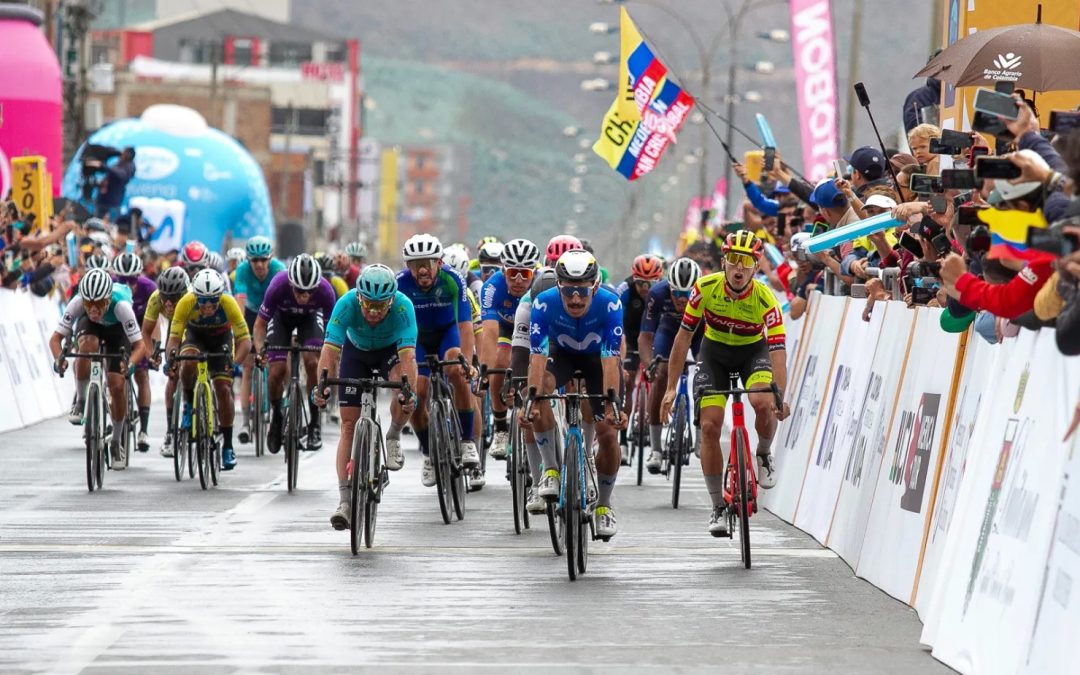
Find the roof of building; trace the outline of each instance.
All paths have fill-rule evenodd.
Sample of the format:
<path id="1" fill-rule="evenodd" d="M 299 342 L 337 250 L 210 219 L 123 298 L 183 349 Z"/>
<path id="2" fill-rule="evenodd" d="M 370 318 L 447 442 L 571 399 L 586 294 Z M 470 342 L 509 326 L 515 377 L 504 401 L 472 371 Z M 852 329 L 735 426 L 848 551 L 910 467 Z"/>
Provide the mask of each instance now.
<path id="1" fill-rule="evenodd" d="M 208 12 L 193 12 L 141 23 L 129 26 L 128 30 L 155 31 L 165 28 L 175 28 L 182 25 L 187 33 L 193 37 L 203 36 L 212 37 L 224 35 L 243 36 L 250 36 L 272 41 L 292 42 L 341 41 L 343 37 L 293 24 L 282 23 L 259 16 L 230 9 Z"/>

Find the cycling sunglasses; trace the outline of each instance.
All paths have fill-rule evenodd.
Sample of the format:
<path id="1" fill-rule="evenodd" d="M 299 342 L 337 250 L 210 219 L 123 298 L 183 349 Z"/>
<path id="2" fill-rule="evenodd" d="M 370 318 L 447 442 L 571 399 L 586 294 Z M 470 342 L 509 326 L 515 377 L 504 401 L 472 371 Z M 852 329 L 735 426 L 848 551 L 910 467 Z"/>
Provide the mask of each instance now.
<path id="1" fill-rule="evenodd" d="M 756 261 L 752 255 L 730 252 L 724 255 L 724 261 L 730 265 L 747 269 L 753 268 L 756 263 Z"/>
<path id="2" fill-rule="evenodd" d="M 363 310 L 374 313 L 378 313 L 384 311 L 389 308 L 393 301 L 393 297 L 382 300 L 370 300 L 360 296 L 360 303 Z"/>
<path id="3" fill-rule="evenodd" d="M 212 305 L 219 304 L 220 300 L 220 296 L 196 296 L 197 303 L 201 306 Z"/>
<path id="4" fill-rule="evenodd" d="M 691 295 L 692 290 L 672 290 L 671 292 L 673 297 L 677 299 L 688 299 Z"/>
<path id="5" fill-rule="evenodd" d="M 433 258 L 429 259 L 425 259 L 411 260 L 406 262 L 406 267 L 412 270 L 417 270 L 427 268 L 437 267 L 441 264 L 441 260 Z"/>
<path id="6" fill-rule="evenodd" d="M 634 278 L 633 282 L 636 286 L 643 287 L 651 287 L 657 283 L 657 280 L 653 280 L 638 278 Z"/>
<path id="7" fill-rule="evenodd" d="M 528 281 L 532 279 L 534 273 L 534 269 L 528 268 L 509 267 L 504 269 L 504 273 L 507 278 L 513 280 L 519 280 Z"/>
<path id="8" fill-rule="evenodd" d="M 489 276 L 501 270 L 499 265 L 481 265 L 481 272 L 484 277 Z"/>
<path id="9" fill-rule="evenodd" d="M 270 258 L 266 257 L 252 257 L 247 259 L 251 263 L 265 263 L 269 262 Z"/>
<path id="10" fill-rule="evenodd" d="M 102 310 L 102 311 L 107 309 L 110 303 L 110 299 L 103 299 L 105 300 L 92 301 L 88 301 L 84 300 L 83 303 L 84 308 L 89 309 Z"/>
<path id="11" fill-rule="evenodd" d="M 569 299 L 580 297 L 589 298 L 593 291 L 593 286 L 564 286 L 560 285 L 559 287 L 562 297 Z"/>

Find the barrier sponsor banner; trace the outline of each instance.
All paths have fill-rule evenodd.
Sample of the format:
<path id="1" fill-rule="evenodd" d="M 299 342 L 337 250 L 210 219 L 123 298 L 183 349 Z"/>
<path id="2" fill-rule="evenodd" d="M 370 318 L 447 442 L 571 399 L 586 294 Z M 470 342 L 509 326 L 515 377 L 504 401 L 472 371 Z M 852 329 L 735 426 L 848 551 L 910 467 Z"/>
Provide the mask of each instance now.
<path id="1" fill-rule="evenodd" d="M 972 447 L 980 448 L 981 462 L 972 462 L 972 472 L 964 477 L 976 486 L 959 506 L 948 537 L 958 543 L 952 564 L 941 567 L 940 593 L 945 594 L 934 640 L 934 656 L 963 673 L 1016 673 L 1024 662 L 1041 593 L 1055 517 L 1058 512 L 1065 455 L 1060 445 L 1076 392 L 1075 385 L 1065 396 L 1063 365 L 1050 330 L 1036 334 L 1021 331 L 1004 379 L 991 386 L 992 402 L 979 417 Z M 1058 667 L 1047 672 L 1062 672 Z"/>
<path id="2" fill-rule="evenodd" d="M 10 349 L 6 340 L 7 326 L 3 323 L 4 317 L 11 317 L 9 299 L 15 294 L 10 291 L 0 289 L 0 348 L 0 395 L 0 432 L 22 427 L 23 423 L 19 405 L 19 398 L 16 386 L 20 376 L 19 353 Z"/>
<path id="3" fill-rule="evenodd" d="M 8 369 L 11 380 L 11 387 L 20 421 L 18 426 L 26 426 L 40 420 L 37 403 L 37 397 L 27 355 L 20 340 L 17 322 L 15 292 L 4 293 L 3 310 L 0 314 L 0 343 L 8 360 Z"/>
<path id="4" fill-rule="evenodd" d="M 892 596 L 907 602 L 911 595 L 928 515 L 932 483 L 940 457 L 959 336 L 942 332 L 939 326 L 940 309 L 919 308 L 916 312 L 915 327 L 900 393 L 896 400 L 882 464 L 879 468 L 874 496 L 862 549 L 856 568 L 857 575 L 867 579 Z"/>
<path id="5" fill-rule="evenodd" d="M 970 441 L 979 411 L 986 397 L 992 370 L 985 365 L 993 362 L 993 345 L 974 335 L 967 345 L 961 378 L 957 390 L 957 400 L 948 434 L 947 448 L 943 460 L 938 490 L 931 516 L 931 526 L 926 543 L 913 605 L 921 615 L 929 608 L 933 590 L 933 581 L 936 577 L 947 534 L 957 502 L 957 496 L 964 473 Z"/>
<path id="6" fill-rule="evenodd" d="M 788 384 L 788 399 L 792 415 L 779 426 L 773 444 L 773 454 L 777 463 L 777 485 L 771 489 L 761 492 L 763 506 L 782 519 L 789 522 L 793 520 L 812 439 L 816 430 L 824 393 L 848 300 L 842 297 L 820 296 L 814 302 L 814 326 L 804 343 L 805 354 L 800 372 Z"/>
<path id="7" fill-rule="evenodd" d="M 850 452 L 854 448 L 867 380 L 870 376 L 885 312 L 875 312 L 869 322 L 862 320 L 863 303 L 849 302 L 844 317 L 844 328 L 837 348 L 835 361 L 827 382 L 825 410 L 810 448 L 811 453 L 794 518 L 794 525 L 825 543 Z M 896 358 L 897 354 L 891 353 L 886 358 Z"/>
<path id="8" fill-rule="evenodd" d="M 852 451 L 848 455 L 838 496 L 832 515 L 832 523 L 825 543 L 855 568 L 860 556 L 880 467 L 883 459 L 893 407 L 904 371 L 905 359 L 900 356 L 908 352 L 914 329 L 914 313 L 900 301 L 880 305 L 876 303 L 874 311 L 884 310 L 876 352 L 864 389 L 859 395 L 859 418 Z"/>
<path id="9" fill-rule="evenodd" d="M 53 373 L 48 341 L 56 326 L 60 316 L 58 305 L 53 301 L 21 291 L 16 292 L 0 289 L 0 432 L 30 425 L 66 411 L 74 391 L 73 377 L 62 381 Z"/>

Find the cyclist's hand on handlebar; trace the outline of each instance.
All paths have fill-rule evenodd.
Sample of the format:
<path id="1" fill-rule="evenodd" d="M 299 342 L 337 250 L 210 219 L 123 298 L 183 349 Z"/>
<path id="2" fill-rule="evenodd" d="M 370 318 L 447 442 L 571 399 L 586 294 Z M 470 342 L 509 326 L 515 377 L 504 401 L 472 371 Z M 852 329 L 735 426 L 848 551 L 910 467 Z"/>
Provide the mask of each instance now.
<path id="1" fill-rule="evenodd" d="M 539 417 L 539 409 L 534 405 L 526 405 L 519 411 L 519 422 L 523 428 L 531 429 L 534 423 Z"/>
<path id="2" fill-rule="evenodd" d="M 605 403 L 604 422 L 614 428 L 620 430 L 627 428 L 628 424 L 628 419 L 626 415 L 622 415 L 617 409 L 615 403 Z"/>
<path id="3" fill-rule="evenodd" d="M 66 358 L 60 358 L 55 360 L 53 365 L 53 369 L 56 374 L 62 377 L 67 369 L 68 364 Z"/>
<path id="4" fill-rule="evenodd" d="M 781 408 L 776 410 L 776 414 L 778 421 L 782 421 L 789 417 L 791 413 L 789 403 L 784 402 Z"/>
<path id="5" fill-rule="evenodd" d="M 330 395 L 330 388 L 326 387 L 320 390 L 318 386 L 312 387 L 311 395 L 312 401 L 320 408 L 324 408 Z"/>
<path id="6" fill-rule="evenodd" d="M 407 397 L 402 392 L 398 396 L 398 400 L 401 406 L 402 412 L 408 415 L 411 415 L 415 409 L 417 401 L 417 397 L 415 393 L 410 391 Z"/>
<path id="7" fill-rule="evenodd" d="M 661 421 L 666 421 L 670 419 L 676 393 L 674 389 L 667 389 L 661 403 L 660 417 Z"/>

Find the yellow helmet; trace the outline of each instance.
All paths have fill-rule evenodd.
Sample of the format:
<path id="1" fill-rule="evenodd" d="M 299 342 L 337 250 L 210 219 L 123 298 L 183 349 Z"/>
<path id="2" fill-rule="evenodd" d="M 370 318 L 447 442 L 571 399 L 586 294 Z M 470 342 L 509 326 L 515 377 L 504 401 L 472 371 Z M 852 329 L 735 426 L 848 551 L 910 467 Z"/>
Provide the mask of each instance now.
<path id="1" fill-rule="evenodd" d="M 739 230 L 728 235 L 722 248 L 723 254 L 732 253 L 738 253 L 752 256 L 755 260 L 759 259 L 763 248 L 761 240 L 752 232 L 748 230 Z"/>

